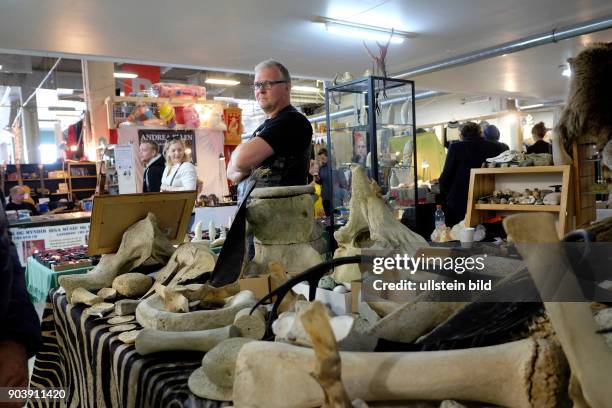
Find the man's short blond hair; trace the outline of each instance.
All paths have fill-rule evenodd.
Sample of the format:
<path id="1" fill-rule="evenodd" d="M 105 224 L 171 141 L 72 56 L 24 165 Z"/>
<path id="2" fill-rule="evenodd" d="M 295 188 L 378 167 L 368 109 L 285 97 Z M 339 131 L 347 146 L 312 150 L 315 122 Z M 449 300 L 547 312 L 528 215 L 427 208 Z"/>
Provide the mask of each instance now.
<path id="1" fill-rule="evenodd" d="M 272 59 L 268 59 L 261 62 L 255 66 L 254 71 L 256 73 L 266 68 L 274 68 L 278 69 L 281 74 L 283 78 L 282 79 L 290 83 L 291 82 L 291 78 L 288 70 L 282 63 Z"/>

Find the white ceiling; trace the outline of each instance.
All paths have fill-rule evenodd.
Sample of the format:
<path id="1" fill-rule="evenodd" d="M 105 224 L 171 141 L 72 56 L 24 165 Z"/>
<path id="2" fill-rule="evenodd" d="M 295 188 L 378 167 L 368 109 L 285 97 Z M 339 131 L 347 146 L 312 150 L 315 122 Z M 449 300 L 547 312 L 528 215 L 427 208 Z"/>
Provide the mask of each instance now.
<path id="1" fill-rule="evenodd" d="M 358 76 L 372 66 L 361 41 L 334 36 L 310 21 L 318 15 L 389 27 L 418 33 L 418 37 L 390 47 L 387 59 L 388 72 L 392 74 L 409 68 L 573 24 L 612 15 L 612 2 L 608 0 L 428 0 L 308 0 L 228 0 L 224 1 L 182 0 L 177 2 L 158 0 L 0 0 L 0 52 L 40 54 L 71 54 L 163 65 L 243 72 L 249 72 L 258 61 L 271 57 L 283 61 L 296 77 L 331 78 L 337 72 L 351 71 Z M 468 93 L 486 93 L 550 99 L 562 97 L 567 82 L 560 74 L 557 66 L 581 49 L 589 40 L 612 41 L 612 29 L 603 32 L 465 66 L 414 78 L 418 88 Z"/>

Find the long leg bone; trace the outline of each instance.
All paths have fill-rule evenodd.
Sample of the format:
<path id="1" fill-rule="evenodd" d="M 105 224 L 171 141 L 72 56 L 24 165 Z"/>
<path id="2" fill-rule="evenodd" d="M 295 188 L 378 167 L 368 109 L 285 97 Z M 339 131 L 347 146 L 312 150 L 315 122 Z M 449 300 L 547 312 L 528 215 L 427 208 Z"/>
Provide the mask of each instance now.
<path id="1" fill-rule="evenodd" d="M 237 328 L 233 326 L 228 326 L 220 328 L 207 330 L 197 331 L 169 332 L 151 329 L 145 329 L 141 331 L 136 339 L 136 351 L 142 355 L 146 355 L 158 352 L 174 350 L 208 351 L 222 341 L 239 335 Z"/>
<path id="2" fill-rule="evenodd" d="M 556 334 L 567 357 L 571 370 L 573 379 L 570 389 L 570 394 L 576 406 L 609 407 L 612 400 L 612 388 L 610 384 L 609 374 L 612 370 L 612 353 L 606 344 L 602 335 L 595 333 L 599 328 L 594 321 L 589 303 L 585 302 L 544 302 L 545 307 Z M 516 243 L 518 249 L 527 265 L 537 287 L 547 289 L 550 281 L 560 280 L 559 290 L 565 292 L 579 289 L 578 283 L 574 275 L 569 272 L 569 263 L 558 240 L 553 218 L 551 214 L 518 214 L 504 220 L 504 228 Z M 547 244 L 545 252 L 536 244 Z"/>
<path id="3" fill-rule="evenodd" d="M 341 352 L 343 383 L 351 399 L 359 398 L 366 401 L 417 400 L 439 400 L 450 399 L 478 401 L 510 407 L 559 407 L 558 397 L 565 386 L 564 370 L 565 362 L 562 352 L 556 343 L 530 338 L 496 346 L 447 351 L 391 353 Z M 308 373 L 314 371 L 315 359 L 313 350 L 280 343 L 254 342 L 247 345 L 241 350 L 236 363 L 236 377 L 234 383 L 234 403 L 237 408 L 317 407 L 322 405 L 324 397 L 319 385 Z"/>

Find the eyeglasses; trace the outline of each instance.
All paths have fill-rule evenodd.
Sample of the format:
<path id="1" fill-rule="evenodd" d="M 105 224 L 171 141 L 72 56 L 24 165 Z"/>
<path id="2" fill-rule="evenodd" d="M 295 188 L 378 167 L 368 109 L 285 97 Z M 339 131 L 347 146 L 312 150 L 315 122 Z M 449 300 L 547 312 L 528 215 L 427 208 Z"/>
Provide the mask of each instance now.
<path id="1" fill-rule="evenodd" d="M 280 80 L 276 81 L 269 81 L 255 82 L 252 86 L 253 90 L 265 90 L 269 89 L 274 85 L 282 83 L 287 83 L 290 81 L 284 80 Z"/>

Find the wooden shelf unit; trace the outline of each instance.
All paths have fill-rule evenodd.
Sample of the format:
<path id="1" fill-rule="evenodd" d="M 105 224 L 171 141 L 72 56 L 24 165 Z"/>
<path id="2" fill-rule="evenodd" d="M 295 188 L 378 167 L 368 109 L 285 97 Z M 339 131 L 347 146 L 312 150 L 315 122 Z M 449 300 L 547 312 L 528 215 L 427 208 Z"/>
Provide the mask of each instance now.
<path id="1" fill-rule="evenodd" d="M 69 178 L 69 189 L 71 200 L 77 200 L 91 196 L 96 189 L 97 169 L 96 162 L 68 161 L 67 166 Z M 85 172 L 88 174 L 80 175 L 74 170 L 86 168 Z M 92 194 L 83 194 L 88 192 Z"/>
<path id="2" fill-rule="evenodd" d="M 495 168 L 471 169 L 467 209 L 465 221 L 466 226 L 475 226 L 485 221 L 491 216 L 491 212 L 501 212 L 505 213 L 518 212 L 546 212 L 558 215 L 558 221 L 557 225 L 560 239 L 571 229 L 571 224 L 573 213 L 573 208 L 568 201 L 572 187 L 570 180 L 570 165 L 555 166 Z M 522 191 L 527 188 L 552 189 L 550 185 L 561 184 L 561 197 L 559 205 L 486 204 L 477 204 L 479 197 L 490 195 L 496 190 L 502 190 L 508 188 L 514 191 Z"/>

